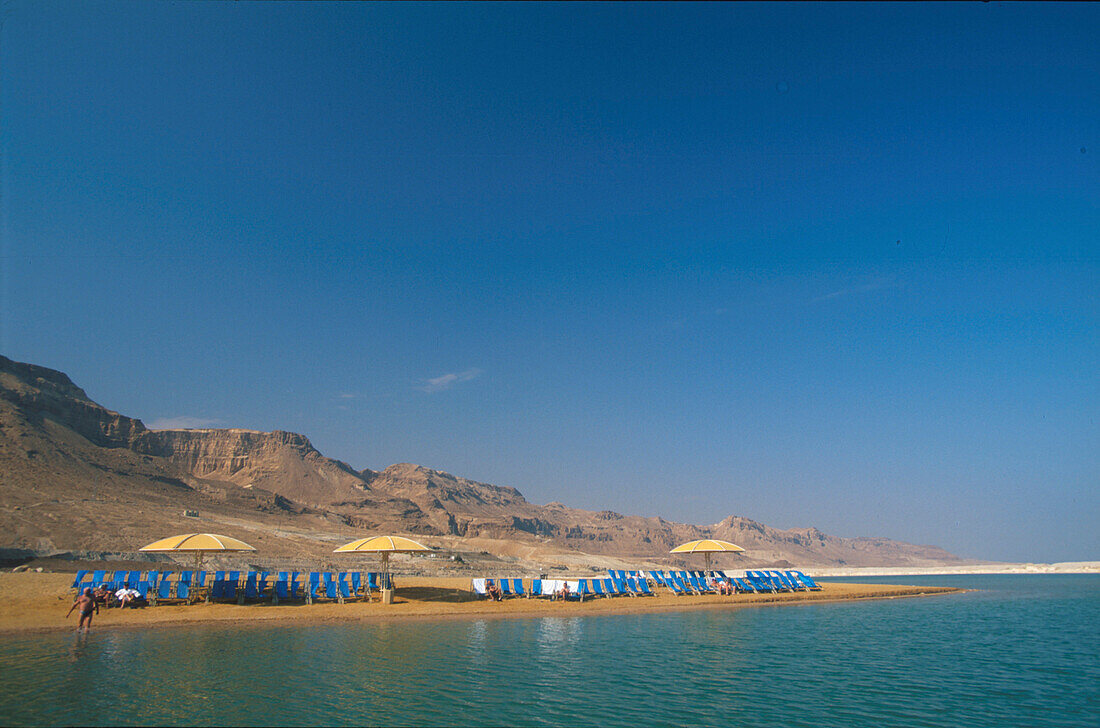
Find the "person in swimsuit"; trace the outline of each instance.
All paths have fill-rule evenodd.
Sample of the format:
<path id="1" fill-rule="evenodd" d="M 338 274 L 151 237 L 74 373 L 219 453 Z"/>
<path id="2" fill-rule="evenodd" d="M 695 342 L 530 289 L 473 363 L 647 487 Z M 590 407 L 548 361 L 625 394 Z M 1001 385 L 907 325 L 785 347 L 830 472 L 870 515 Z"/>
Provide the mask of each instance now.
<path id="1" fill-rule="evenodd" d="M 73 610 L 79 607 L 80 611 L 80 619 L 78 625 L 78 630 L 83 629 L 86 633 L 90 627 L 92 620 L 93 612 L 98 615 L 99 607 L 92 595 L 92 589 L 88 587 L 77 597 L 66 616 L 67 617 L 71 614 Z"/>

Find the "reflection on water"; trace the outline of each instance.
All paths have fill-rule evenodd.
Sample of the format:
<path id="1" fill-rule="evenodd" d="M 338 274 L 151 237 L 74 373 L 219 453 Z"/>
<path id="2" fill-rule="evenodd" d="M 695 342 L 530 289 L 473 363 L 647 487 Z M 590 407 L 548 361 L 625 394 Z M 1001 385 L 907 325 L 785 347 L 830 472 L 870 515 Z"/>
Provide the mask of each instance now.
<path id="1" fill-rule="evenodd" d="M 935 582 L 982 587 L 982 592 L 937 598 L 655 615 L 258 627 L 197 627 L 7 638 L 0 649 L 0 715 L 5 723 L 41 725 L 231 724 L 632 725 L 943 726 L 1095 726 L 1100 695 L 1100 643 L 1095 626 L 1100 620 L 1100 577 L 936 577 Z"/>

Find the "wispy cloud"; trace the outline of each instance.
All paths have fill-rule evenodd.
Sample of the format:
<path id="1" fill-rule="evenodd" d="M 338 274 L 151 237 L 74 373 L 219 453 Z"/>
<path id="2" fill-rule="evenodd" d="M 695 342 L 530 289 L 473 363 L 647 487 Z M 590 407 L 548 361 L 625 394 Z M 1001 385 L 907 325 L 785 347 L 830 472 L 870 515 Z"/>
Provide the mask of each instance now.
<path id="1" fill-rule="evenodd" d="M 167 418 L 159 418 L 150 422 L 146 426 L 150 429 L 203 429 L 208 428 L 222 424 L 222 421 L 217 419 L 209 419 L 186 416 L 179 416 Z"/>
<path id="2" fill-rule="evenodd" d="M 423 391 L 429 393 L 434 393 L 446 390 L 452 387 L 456 384 L 474 379 L 483 372 L 479 369 L 474 368 L 458 373 L 449 373 L 433 378 L 427 379 L 419 388 Z"/>
<path id="3" fill-rule="evenodd" d="M 337 395 L 337 399 L 346 400 L 355 399 L 359 397 L 359 395 L 352 393 L 342 392 Z"/>
<path id="4" fill-rule="evenodd" d="M 884 279 L 874 281 L 864 284 L 840 289 L 811 299 L 812 302 L 818 302 L 879 290 L 898 287 L 898 284 L 894 281 Z"/>

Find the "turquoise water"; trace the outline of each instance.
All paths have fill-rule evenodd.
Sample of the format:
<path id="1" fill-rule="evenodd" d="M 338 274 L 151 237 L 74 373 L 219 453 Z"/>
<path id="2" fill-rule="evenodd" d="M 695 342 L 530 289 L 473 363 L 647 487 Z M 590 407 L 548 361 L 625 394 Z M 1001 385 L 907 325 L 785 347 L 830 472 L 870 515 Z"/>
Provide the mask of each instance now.
<path id="1" fill-rule="evenodd" d="M 500 725 L 963 726 L 1100 726 L 1100 575 L 1036 576 L 895 577 L 876 581 L 966 586 L 981 592 L 924 598 L 653 615 L 260 627 L 188 627 L 139 631 L 102 629 L 84 638 L 70 633 L 4 638 L 0 651 L 0 723 L 21 725 L 262 724 Z"/>

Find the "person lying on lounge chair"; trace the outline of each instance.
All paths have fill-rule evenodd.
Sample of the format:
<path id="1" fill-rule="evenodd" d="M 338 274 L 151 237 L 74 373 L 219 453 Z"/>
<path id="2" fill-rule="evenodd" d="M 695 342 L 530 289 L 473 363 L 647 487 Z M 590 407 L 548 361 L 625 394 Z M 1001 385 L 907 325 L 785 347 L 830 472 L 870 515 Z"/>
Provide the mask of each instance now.
<path id="1" fill-rule="evenodd" d="M 486 590 L 491 599 L 497 601 L 503 601 L 503 594 L 499 586 L 491 579 L 486 579 Z"/>

